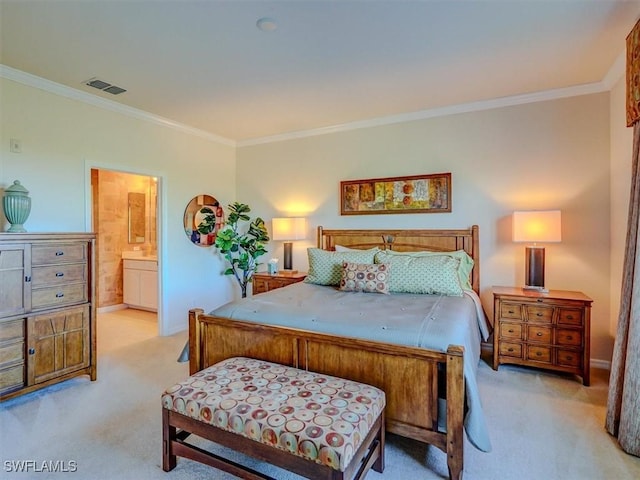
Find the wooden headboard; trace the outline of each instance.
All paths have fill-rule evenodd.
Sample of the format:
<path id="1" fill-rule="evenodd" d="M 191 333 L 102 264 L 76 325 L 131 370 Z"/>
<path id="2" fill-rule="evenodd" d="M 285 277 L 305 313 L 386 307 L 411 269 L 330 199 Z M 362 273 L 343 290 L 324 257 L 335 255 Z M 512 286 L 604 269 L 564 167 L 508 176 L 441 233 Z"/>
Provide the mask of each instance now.
<path id="1" fill-rule="evenodd" d="M 351 248 L 364 249 L 375 247 L 397 251 L 447 251 L 464 250 L 474 259 L 474 266 L 471 276 L 471 287 L 479 294 L 480 263 L 479 252 L 479 227 L 475 225 L 466 229 L 444 230 L 411 229 L 385 230 L 347 230 L 325 229 L 321 226 L 318 227 L 317 236 L 317 247 L 327 250 L 335 250 L 335 246 L 339 245 Z"/>

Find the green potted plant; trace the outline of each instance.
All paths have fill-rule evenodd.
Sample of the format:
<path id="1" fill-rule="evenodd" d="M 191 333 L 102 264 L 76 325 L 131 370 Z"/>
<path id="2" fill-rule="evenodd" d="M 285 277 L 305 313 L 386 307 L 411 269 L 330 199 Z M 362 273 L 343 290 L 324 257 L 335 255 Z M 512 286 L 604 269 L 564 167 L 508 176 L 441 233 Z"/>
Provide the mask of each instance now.
<path id="1" fill-rule="evenodd" d="M 224 275 L 234 275 L 241 288 L 242 298 L 246 297 L 248 283 L 250 283 L 258 265 L 257 258 L 266 253 L 265 244 L 270 240 L 264 221 L 259 217 L 252 221 L 248 214 L 251 210 L 249 206 L 238 202 L 228 205 L 229 212 L 225 227 L 218 231 L 215 241 L 215 245 L 231 266 L 225 270 Z M 243 227 L 245 222 L 249 222 L 248 228 Z"/>

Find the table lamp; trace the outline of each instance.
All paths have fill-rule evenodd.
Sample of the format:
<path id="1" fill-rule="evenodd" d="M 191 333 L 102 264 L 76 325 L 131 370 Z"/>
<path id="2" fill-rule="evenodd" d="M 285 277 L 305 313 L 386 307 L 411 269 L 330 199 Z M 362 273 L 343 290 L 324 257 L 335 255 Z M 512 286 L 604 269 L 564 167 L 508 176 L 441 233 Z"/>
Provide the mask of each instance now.
<path id="1" fill-rule="evenodd" d="M 284 272 L 295 273 L 297 272 L 292 269 L 292 241 L 306 238 L 306 219 L 299 217 L 289 217 L 285 218 L 272 218 L 272 240 L 284 240 Z"/>
<path id="2" fill-rule="evenodd" d="M 513 242 L 528 242 L 532 244 L 526 247 L 525 284 L 524 289 L 537 291 L 545 293 L 549 291 L 545 288 L 545 247 L 537 243 L 561 242 L 561 210 L 550 210 L 548 211 L 514 211 L 512 216 Z"/>

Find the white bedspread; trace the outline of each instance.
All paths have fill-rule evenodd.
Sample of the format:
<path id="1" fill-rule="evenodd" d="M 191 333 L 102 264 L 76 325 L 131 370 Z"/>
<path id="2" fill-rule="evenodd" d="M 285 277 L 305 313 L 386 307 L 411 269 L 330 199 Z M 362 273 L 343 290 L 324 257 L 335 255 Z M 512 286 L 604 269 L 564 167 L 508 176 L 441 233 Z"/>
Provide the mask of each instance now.
<path id="1" fill-rule="evenodd" d="M 475 447 L 483 451 L 491 451 L 491 445 L 477 387 L 476 374 L 480 356 L 480 340 L 488 338 L 488 329 L 479 299 L 473 290 L 460 297 L 451 297 L 436 295 L 397 294 L 387 295 L 364 293 L 341 292 L 336 288 L 303 283 L 297 283 L 289 286 L 229 303 L 214 310 L 211 314 L 220 317 L 298 328 L 319 332 L 444 351 L 452 344 L 464 346 L 464 372 L 468 410 L 464 422 L 465 430 L 470 441 Z"/>

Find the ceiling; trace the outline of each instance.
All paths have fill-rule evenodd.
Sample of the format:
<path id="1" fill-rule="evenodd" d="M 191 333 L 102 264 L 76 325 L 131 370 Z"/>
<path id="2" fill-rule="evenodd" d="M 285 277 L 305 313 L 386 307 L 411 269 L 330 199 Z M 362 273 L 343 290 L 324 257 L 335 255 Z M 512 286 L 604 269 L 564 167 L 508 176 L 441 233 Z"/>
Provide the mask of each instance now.
<path id="1" fill-rule="evenodd" d="M 640 16 L 640 1 L 589 0 L 357 1 L 83 0 L 0 0 L 0 64 L 236 142 L 432 110 L 445 107 L 601 82 L 625 49 L 625 38 Z M 115 96 L 83 84 L 93 76 L 128 90 Z M 255 22 L 264 17 L 273 19 L 278 27 L 272 31 L 260 31 Z"/>

